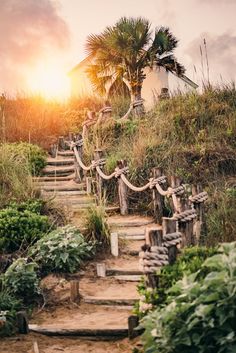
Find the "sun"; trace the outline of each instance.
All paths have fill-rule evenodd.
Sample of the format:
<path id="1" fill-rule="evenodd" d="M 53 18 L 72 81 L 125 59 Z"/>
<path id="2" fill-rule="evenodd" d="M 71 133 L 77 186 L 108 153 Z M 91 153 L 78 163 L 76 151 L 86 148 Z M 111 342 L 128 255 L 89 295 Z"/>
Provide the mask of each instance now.
<path id="1" fill-rule="evenodd" d="M 30 91 L 34 94 L 39 94 L 48 99 L 64 99 L 68 97 L 69 91 L 69 79 L 63 69 L 60 65 L 50 64 L 40 64 L 32 70 L 29 74 L 28 83 L 28 87 Z"/>

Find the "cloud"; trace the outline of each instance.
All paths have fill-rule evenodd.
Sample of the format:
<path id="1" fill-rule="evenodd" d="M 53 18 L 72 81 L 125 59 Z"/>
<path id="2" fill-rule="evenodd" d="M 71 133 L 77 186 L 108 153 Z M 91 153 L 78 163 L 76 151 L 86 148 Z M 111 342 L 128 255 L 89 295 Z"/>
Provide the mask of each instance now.
<path id="1" fill-rule="evenodd" d="M 46 56 L 51 55 L 57 55 L 68 46 L 69 40 L 69 30 L 67 25 L 63 19 L 59 15 L 58 3 L 52 0 L 0 0 L 0 67 L 0 90 L 10 90 L 19 89 L 20 87 L 24 88 L 25 71 L 32 67 Z"/>
<path id="2" fill-rule="evenodd" d="M 203 58 L 204 72 L 206 76 L 206 55 L 204 47 L 204 38 L 206 42 L 207 53 L 209 60 L 210 74 L 210 78 L 214 81 L 219 81 L 220 77 L 223 77 L 223 79 L 232 80 L 236 80 L 235 70 L 234 69 L 236 65 L 236 35 L 227 32 L 220 35 L 215 35 L 205 32 L 191 42 L 187 48 L 186 53 L 192 60 L 193 63 L 197 68 L 199 74 L 202 69 L 200 50 L 200 45 L 203 52 Z"/>

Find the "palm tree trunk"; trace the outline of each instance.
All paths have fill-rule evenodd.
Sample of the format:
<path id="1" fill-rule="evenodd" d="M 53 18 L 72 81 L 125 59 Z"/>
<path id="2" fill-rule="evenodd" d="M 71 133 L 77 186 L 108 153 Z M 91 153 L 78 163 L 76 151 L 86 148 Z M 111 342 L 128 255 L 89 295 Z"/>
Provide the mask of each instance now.
<path id="1" fill-rule="evenodd" d="M 144 109 L 142 97 L 141 92 L 142 87 L 141 85 L 139 86 L 131 87 L 131 103 L 133 106 L 133 110 L 135 114 L 135 115 L 140 116 L 144 114 Z"/>

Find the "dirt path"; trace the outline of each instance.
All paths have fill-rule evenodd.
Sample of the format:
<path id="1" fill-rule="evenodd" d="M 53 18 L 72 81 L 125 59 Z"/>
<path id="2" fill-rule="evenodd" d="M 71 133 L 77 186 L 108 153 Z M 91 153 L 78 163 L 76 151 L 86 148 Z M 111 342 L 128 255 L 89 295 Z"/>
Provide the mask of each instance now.
<path id="1" fill-rule="evenodd" d="M 131 353 L 134 345 L 134 341 L 130 341 L 127 339 L 119 341 L 113 342 L 105 342 L 87 341 L 79 339 L 65 338 L 66 337 L 60 338 L 48 337 L 40 335 L 32 334 L 24 336 L 19 336 L 12 338 L 1 339 L 0 344 L 0 353 L 34 353 L 33 348 L 33 343 L 37 341 L 40 353 L 91 353 L 89 352 L 98 353 Z"/>

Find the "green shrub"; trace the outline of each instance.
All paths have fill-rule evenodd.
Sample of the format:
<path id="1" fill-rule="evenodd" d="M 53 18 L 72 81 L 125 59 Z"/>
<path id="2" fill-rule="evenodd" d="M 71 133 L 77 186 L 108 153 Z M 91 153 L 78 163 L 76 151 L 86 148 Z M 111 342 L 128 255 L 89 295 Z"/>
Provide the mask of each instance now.
<path id="1" fill-rule="evenodd" d="M 110 242 L 110 231 L 109 226 L 107 222 L 107 216 L 104 203 L 100 203 L 99 205 L 96 205 L 89 208 L 86 215 L 86 221 L 85 225 L 86 231 L 85 233 L 86 237 L 89 241 L 93 241 L 96 242 L 97 246 L 102 246 L 103 248 L 109 246 Z"/>
<path id="2" fill-rule="evenodd" d="M 44 212 L 44 208 L 46 203 L 44 200 L 40 199 L 28 199 L 27 201 L 21 202 L 20 203 L 15 201 L 10 202 L 8 206 L 6 207 L 9 208 L 14 209 L 21 212 L 26 210 L 37 214 L 43 214 Z"/>
<path id="3" fill-rule="evenodd" d="M 143 336 L 144 348 L 146 353 L 158 352 L 163 353 L 230 353 L 235 352 L 236 346 L 236 331 L 235 327 L 236 311 L 236 243 L 222 245 L 219 250 L 219 254 L 212 256 L 205 261 L 199 271 L 186 276 L 172 287 L 169 292 L 169 304 L 152 312 L 143 320 L 142 325 L 146 331 Z"/>
<path id="4" fill-rule="evenodd" d="M 199 247 L 191 247 L 183 250 L 182 254 L 178 257 L 176 262 L 172 265 L 168 265 L 161 268 L 160 272 L 158 275 L 158 288 L 155 289 L 147 288 L 144 278 L 138 286 L 138 291 L 140 295 L 140 299 L 139 303 L 135 304 L 135 313 L 142 317 L 150 310 L 154 310 L 158 306 L 162 306 L 166 304 L 167 299 L 168 295 L 168 291 L 178 280 L 182 279 L 184 275 L 187 275 L 198 271 L 201 267 L 206 258 L 215 254 L 217 250 L 213 248 Z"/>
<path id="5" fill-rule="evenodd" d="M 28 245 L 38 240 L 43 234 L 49 230 L 49 224 L 48 217 L 37 214 L 27 210 L 27 209 L 21 211 L 13 208 L 7 208 L 0 211 L 0 251 L 11 252 L 18 250 L 20 247 L 24 249 Z"/>
<path id="6" fill-rule="evenodd" d="M 0 337 L 7 336 L 9 336 L 15 332 L 16 322 L 16 314 L 21 308 L 22 304 L 20 300 L 15 298 L 8 288 L 6 291 L 5 289 L 0 290 Z"/>
<path id="7" fill-rule="evenodd" d="M 94 244 L 91 242 L 86 242 L 84 238 L 76 227 L 69 226 L 65 226 L 57 229 L 46 235 L 37 242 L 29 251 L 29 255 L 40 267 L 43 273 L 58 272 L 67 272 L 72 273 L 78 270 L 83 262 L 83 260 L 89 259 L 94 253 Z"/>
<path id="8" fill-rule="evenodd" d="M 19 142 L 21 143 L 16 143 L 6 144 L 6 148 L 13 154 L 15 158 L 24 158 L 28 161 L 29 165 L 29 169 L 32 175 L 40 175 L 41 170 L 46 166 L 46 152 L 40 147 L 36 145 L 24 142 Z"/>
<path id="9" fill-rule="evenodd" d="M 37 264 L 33 262 L 28 263 L 26 258 L 20 258 L 15 260 L 11 266 L 7 270 L 3 276 L 3 284 L 4 288 L 10 291 L 16 298 L 20 298 L 25 303 L 29 303 L 33 302 L 36 296 L 40 293 L 39 286 L 39 280 L 36 272 Z"/>

